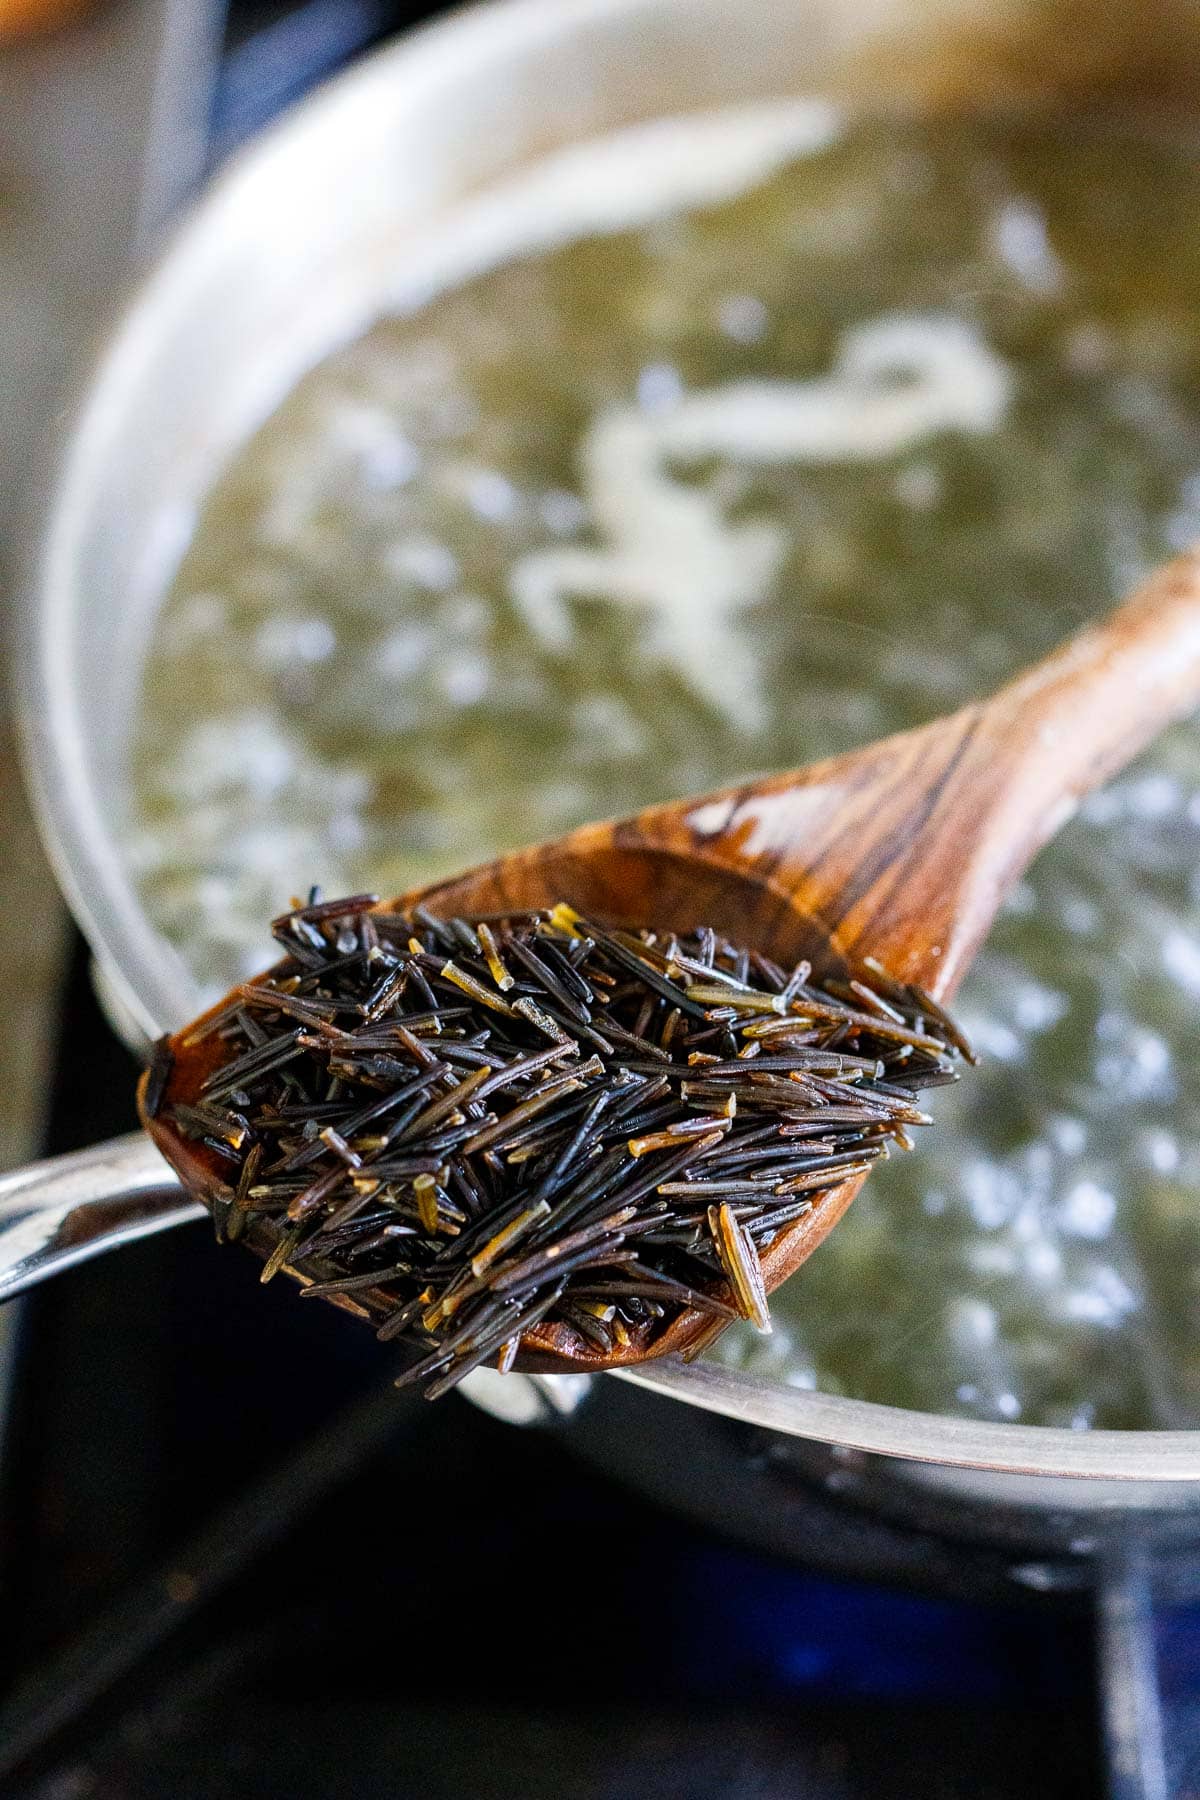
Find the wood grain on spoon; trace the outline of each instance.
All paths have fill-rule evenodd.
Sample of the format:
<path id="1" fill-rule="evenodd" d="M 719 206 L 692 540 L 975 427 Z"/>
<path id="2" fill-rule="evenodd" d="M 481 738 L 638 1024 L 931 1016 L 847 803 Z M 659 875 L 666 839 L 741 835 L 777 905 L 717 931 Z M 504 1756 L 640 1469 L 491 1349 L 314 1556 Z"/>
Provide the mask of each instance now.
<path id="1" fill-rule="evenodd" d="M 1200 555 L 1188 554 L 1155 573 L 1125 605 L 985 702 L 834 759 L 644 811 L 626 820 L 585 826 L 565 837 L 398 897 L 392 909 L 423 903 L 437 915 L 477 915 L 550 906 L 564 897 L 586 913 L 684 931 L 704 923 L 785 963 L 808 955 L 820 971 L 854 969 L 868 955 L 940 1000 L 951 997 L 1008 893 L 1038 850 L 1071 815 L 1081 797 L 1120 768 L 1166 725 L 1200 703 Z M 532 1369 L 600 1369 L 695 1347 L 712 1328 L 710 1318 L 688 1311 L 651 1343 L 606 1354 L 584 1345 L 563 1325 L 542 1324 L 523 1337 L 520 1366 Z M 761 1257 L 769 1291 L 791 1276 L 843 1214 L 863 1182 L 861 1176 L 825 1193 L 806 1217 L 782 1231 Z M 181 1145 L 160 1121 L 147 1121 L 161 1148 L 181 1167 Z M 181 1095 L 197 1077 L 185 1055 L 172 1080 Z"/>

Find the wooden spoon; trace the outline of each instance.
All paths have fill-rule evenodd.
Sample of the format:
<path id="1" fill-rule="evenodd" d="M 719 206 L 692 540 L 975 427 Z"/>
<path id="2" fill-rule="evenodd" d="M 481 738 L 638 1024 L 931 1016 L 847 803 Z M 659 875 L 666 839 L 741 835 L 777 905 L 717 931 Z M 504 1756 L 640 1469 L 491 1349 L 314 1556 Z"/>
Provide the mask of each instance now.
<path id="1" fill-rule="evenodd" d="M 847 972 L 873 956 L 901 981 L 919 983 L 938 1001 L 952 996 L 1002 903 L 1037 851 L 1073 813 L 1080 797 L 1116 771 L 1171 721 L 1200 703 L 1200 556 L 1199 552 L 1181 557 L 1154 574 L 1123 606 L 986 701 L 840 757 L 707 795 L 657 806 L 622 821 L 588 825 L 552 843 L 523 851 L 399 897 L 387 911 L 422 903 L 441 917 L 514 912 L 567 900 L 585 913 L 679 931 L 706 924 L 786 965 L 809 956 L 818 972 Z M 695 1347 L 712 1329 L 712 1318 L 689 1311 L 653 1340 L 605 1355 L 561 1325 L 542 1324 L 524 1336 L 519 1367 L 546 1370 L 606 1368 Z M 824 1194 L 808 1215 L 781 1233 L 761 1257 L 768 1290 L 790 1277 L 836 1223 L 862 1185 L 861 1175 Z M 146 1118 L 144 1080 L 139 1097 L 148 1131 L 190 1188 L 212 1193 L 212 1172 L 196 1148 L 160 1118 Z M 188 1050 L 178 1039 L 168 1100 L 193 1094 L 219 1052 L 212 1039 Z M 370 1298 L 357 1294 L 349 1309 L 371 1313 Z"/>

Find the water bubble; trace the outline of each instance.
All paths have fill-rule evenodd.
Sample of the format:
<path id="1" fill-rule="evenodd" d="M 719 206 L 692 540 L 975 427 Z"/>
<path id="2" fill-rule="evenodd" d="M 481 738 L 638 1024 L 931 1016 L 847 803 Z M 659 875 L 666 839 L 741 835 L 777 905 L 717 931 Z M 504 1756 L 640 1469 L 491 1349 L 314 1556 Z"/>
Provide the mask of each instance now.
<path id="1" fill-rule="evenodd" d="M 178 602 L 173 612 L 171 632 L 164 637 L 163 649 L 174 658 L 193 649 L 196 644 L 206 638 L 215 637 L 226 629 L 228 617 L 228 603 L 222 594 L 208 590 L 195 593 Z"/>
<path id="2" fill-rule="evenodd" d="M 967 1029 L 970 1040 L 982 1057 L 1004 1062 L 1016 1062 L 1020 1060 L 1023 1052 L 1022 1040 L 1016 1032 L 993 1016 L 973 1016 Z"/>
<path id="3" fill-rule="evenodd" d="M 1170 977 L 1192 997 L 1200 999 L 1200 940 L 1191 932 L 1181 927 L 1169 930 L 1164 938 L 1161 949 L 1161 957 L 1163 965 Z"/>
<path id="4" fill-rule="evenodd" d="M 1017 988 L 1014 998 L 1014 1014 L 1017 1025 L 1028 1031 L 1043 1031 L 1058 1023 L 1068 1011 L 1069 1003 L 1065 994 L 1028 981 Z"/>
<path id="5" fill-rule="evenodd" d="M 404 625 L 391 632 L 377 644 L 372 660 L 373 671 L 388 680 L 403 680 L 415 674 L 425 666 L 434 648 L 433 635 L 428 629 L 412 625 Z"/>
<path id="6" fill-rule="evenodd" d="M 416 448 L 405 437 L 394 435 L 369 449 L 360 462 L 360 469 L 367 486 L 377 491 L 391 491 L 408 484 L 415 478 L 421 468 L 421 457 Z"/>
<path id="7" fill-rule="evenodd" d="M 488 690 L 490 675 L 489 665 L 481 658 L 460 656 L 442 670 L 440 679 L 443 692 L 452 703 L 459 706 L 467 706 L 477 703 Z"/>
<path id="8" fill-rule="evenodd" d="M 327 619 L 315 615 L 292 617 L 284 616 L 271 617 L 263 621 L 255 635 L 256 658 L 269 670 L 279 671 L 296 664 L 313 665 L 326 661 L 333 655 L 337 642 L 335 631 Z"/>
<path id="9" fill-rule="evenodd" d="M 893 489 L 898 500 L 912 511 L 927 512 L 936 507 L 943 497 L 943 483 L 941 475 L 934 465 L 918 461 L 902 468 L 894 478 Z"/>
<path id="10" fill-rule="evenodd" d="M 1081 1119 L 1067 1115 L 1055 1115 L 1047 1121 L 1047 1131 L 1053 1145 L 1066 1156 L 1075 1157 L 1082 1153 L 1087 1143 L 1087 1127 Z"/>
<path id="11" fill-rule="evenodd" d="M 1059 1219 L 1063 1229 L 1071 1235 L 1091 1241 L 1100 1241 L 1110 1231 L 1116 1215 L 1117 1206 L 1114 1194 L 1090 1179 L 1075 1184 L 1064 1197 L 1059 1210 Z"/>
<path id="12" fill-rule="evenodd" d="M 454 587 L 461 578 L 459 562 L 448 546 L 436 538 L 415 533 L 407 536 L 388 550 L 385 561 L 392 573 L 402 580 L 408 580 L 433 592 L 445 592 Z"/>
<path id="13" fill-rule="evenodd" d="M 1100 913 L 1095 903 L 1081 895 L 1072 895 L 1063 899 L 1060 908 L 1060 917 L 1066 930 L 1077 936 L 1085 937 L 1093 935 L 1098 929 L 1100 922 Z"/>
<path id="14" fill-rule="evenodd" d="M 1001 205 L 992 223 L 991 237 L 994 251 L 1026 288 L 1042 297 L 1054 294 L 1063 286 L 1065 274 L 1064 268 L 1051 243 L 1045 217 L 1033 200 L 1015 196 Z"/>
<path id="15" fill-rule="evenodd" d="M 990 1241 L 982 1240 L 969 1244 L 965 1254 L 965 1262 L 970 1272 L 981 1280 L 1008 1280 L 1017 1273 L 1019 1265 L 1018 1253 L 1011 1243 L 998 1240 Z"/>
<path id="16" fill-rule="evenodd" d="M 733 295 L 724 300 L 718 310 L 718 322 L 720 330 L 728 337 L 739 343 L 748 345 L 758 342 L 766 332 L 768 321 L 768 313 L 765 305 L 759 298 L 749 295 Z"/>
<path id="17" fill-rule="evenodd" d="M 517 508 L 518 500 L 517 490 L 509 480 L 497 471 L 483 470 L 473 475 L 467 485 L 467 498 L 469 506 L 481 518 L 491 523 L 502 523 L 512 518 Z"/>
<path id="18" fill-rule="evenodd" d="M 653 363 L 644 367 L 638 377 L 636 387 L 638 405 L 645 413 L 654 414 L 667 411 L 677 404 L 683 394 L 683 381 L 678 371 L 667 363 Z"/>
<path id="19" fill-rule="evenodd" d="M 1010 916 L 1019 917 L 1028 917 L 1037 911 L 1039 902 L 1036 890 L 1031 882 L 1024 880 L 1017 883 L 1005 901 L 1003 911 Z"/>
<path id="20" fill-rule="evenodd" d="M 982 1230 L 994 1230 L 1008 1222 L 1018 1207 L 1022 1198 L 1021 1185 L 1013 1173 L 997 1163 L 973 1160 L 963 1168 L 962 1186 L 972 1218 Z"/>
<path id="21" fill-rule="evenodd" d="M 1117 1327 L 1137 1306 L 1137 1296 L 1114 1268 L 1104 1265 L 1093 1271 L 1085 1284 L 1063 1290 L 1061 1300 L 1062 1316 L 1076 1323 L 1094 1325 L 1107 1329 Z"/>
<path id="22" fill-rule="evenodd" d="M 1140 1140 L 1141 1153 L 1150 1167 L 1160 1174 L 1172 1174 L 1178 1169 L 1180 1162 L 1180 1150 L 1176 1138 L 1167 1130 L 1157 1130 L 1143 1133 Z"/>
<path id="23" fill-rule="evenodd" d="M 1164 772 L 1155 772 L 1123 785 L 1121 792 L 1128 810 L 1133 816 L 1150 820 L 1161 820 L 1180 809 L 1180 788 L 1174 777 Z"/>
<path id="24" fill-rule="evenodd" d="M 969 1296 L 961 1296 L 951 1301 L 947 1309 L 947 1329 L 954 1341 L 964 1350 L 990 1345 L 996 1340 L 998 1319 L 994 1308 L 980 1298 Z"/>
<path id="25" fill-rule="evenodd" d="M 1059 1280 L 1063 1271 L 1063 1256 L 1054 1244 L 1043 1237 L 1028 1246 L 1024 1258 L 1025 1268 L 1031 1279 L 1043 1286 Z"/>
<path id="26" fill-rule="evenodd" d="M 341 811 L 330 820 L 326 829 L 325 840 L 329 847 L 341 854 L 346 855 L 362 850 L 367 840 L 367 834 L 363 819 L 354 811 Z"/>

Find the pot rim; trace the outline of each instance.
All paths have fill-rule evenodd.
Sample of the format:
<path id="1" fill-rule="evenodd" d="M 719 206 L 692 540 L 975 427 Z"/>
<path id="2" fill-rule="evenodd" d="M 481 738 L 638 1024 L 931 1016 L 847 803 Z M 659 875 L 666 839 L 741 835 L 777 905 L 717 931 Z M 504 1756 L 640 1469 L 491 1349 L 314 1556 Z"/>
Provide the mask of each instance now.
<path id="1" fill-rule="evenodd" d="M 710 1364 L 673 1358 L 612 1372 L 614 1377 L 746 1425 L 893 1459 L 1008 1475 L 1045 1476 L 1091 1482 L 1186 1484 L 1200 1482 L 1200 1432 L 1180 1430 L 1075 1430 L 928 1413 L 788 1386 Z"/>

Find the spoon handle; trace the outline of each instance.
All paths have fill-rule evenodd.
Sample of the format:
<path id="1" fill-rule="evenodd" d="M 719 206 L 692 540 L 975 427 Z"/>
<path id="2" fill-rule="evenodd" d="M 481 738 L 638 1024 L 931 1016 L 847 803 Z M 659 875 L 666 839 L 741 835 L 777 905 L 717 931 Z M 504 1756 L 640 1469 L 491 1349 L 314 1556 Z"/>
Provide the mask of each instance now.
<path id="1" fill-rule="evenodd" d="M 1200 553 L 1191 553 L 1157 570 L 1121 607 L 985 702 L 803 772 L 803 783 L 784 775 L 756 785 L 719 822 L 723 834 L 741 832 L 759 854 L 769 853 L 773 882 L 822 923 L 848 953 L 870 952 L 900 978 L 918 981 L 940 1000 L 953 993 L 1004 900 L 1037 852 L 1072 815 L 1081 797 L 1117 771 L 1167 725 L 1200 703 Z"/>
<path id="2" fill-rule="evenodd" d="M 7 1300 L 59 1271 L 110 1249 L 205 1215 L 204 1206 L 186 1196 L 171 1170 L 148 1138 L 138 1132 L 0 1175 L 0 1301 Z"/>
<path id="3" fill-rule="evenodd" d="M 1085 630 L 998 693 L 982 710 L 984 733 L 1015 770 L 1032 764 L 1039 796 L 1028 794 L 1031 815 L 1054 816 L 1063 801 L 1072 801 L 1102 783 L 1147 745 L 1166 725 L 1200 705 L 1200 549 L 1160 567 L 1114 613 Z"/>
<path id="4" fill-rule="evenodd" d="M 950 963 L 938 985 L 943 993 L 951 991 L 1006 896 L 1036 854 L 1074 813 L 1081 798 L 1120 770 L 1171 723 L 1200 705 L 1200 553 L 1189 553 L 1156 570 L 1117 611 L 1081 633 L 984 704 L 944 722 L 950 733 L 939 746 L 947 764 L 942 806 L 943 828 L 958 829 L 963 844 L 955 902 L 956 919 L 944 952 Z M 960 744 L 953 743 L 954 726 L 960 726 Z"/>

